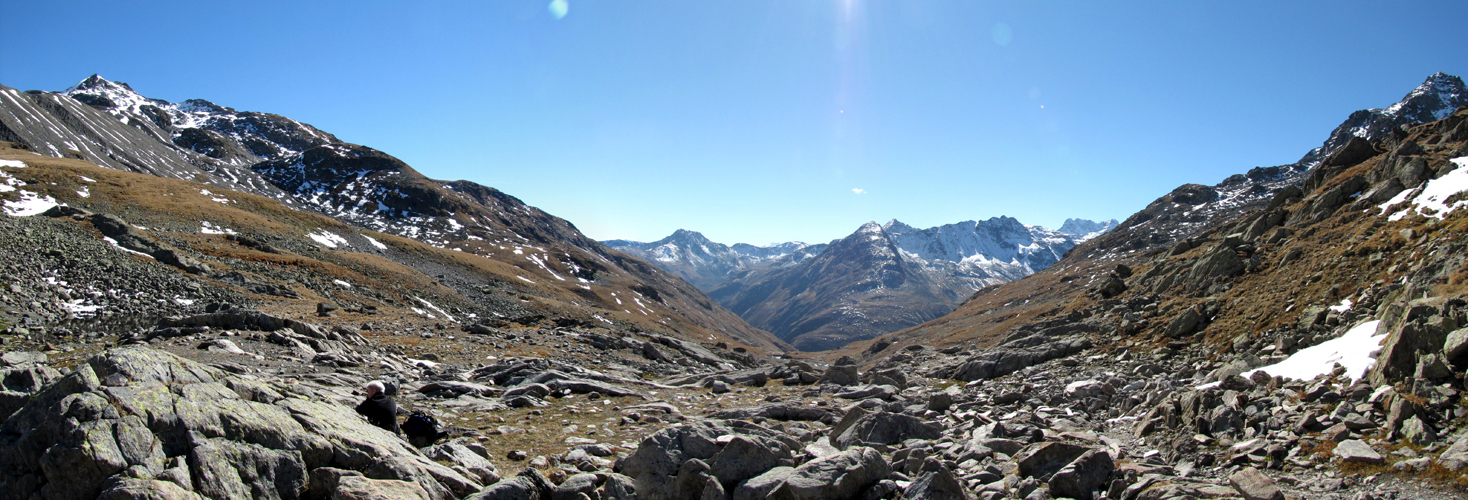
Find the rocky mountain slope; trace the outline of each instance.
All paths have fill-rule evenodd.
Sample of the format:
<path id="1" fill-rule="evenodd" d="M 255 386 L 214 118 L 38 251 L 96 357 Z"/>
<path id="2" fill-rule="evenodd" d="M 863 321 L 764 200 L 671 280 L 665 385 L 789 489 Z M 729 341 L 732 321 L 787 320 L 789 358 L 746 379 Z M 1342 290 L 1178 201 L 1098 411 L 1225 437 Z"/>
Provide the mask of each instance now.
<path id="1" fill-rule="evenodd" d="M 94 76 L 63 93 L 0 91 L 0 127 L 8 138 L 21 140 L 5 151 L 25 166 L 23 187 L 9 195 L 12 203 L 41 199 L 112 216 L 149 228 L 147 238 L 164 240 L 182 256 L 207 264 L 195 274 L 205 277 L 202 286 L 261 287 L 236 282 L 262 279 L 256 276 L 222 278 L 230 253 L 205 254 L 195 244 L 261 249 L 221 237 L 239 237 L 275 250 L 301 252 L 308 248 L 376 256 L 419 275 L 413 281 L 438 283 L 465 314 L 438 313 L 403 293 L 401 281 L 368 273 L 368 285 L 353 302 L 471 323 L 534 317 L 659 331 L 699 342 L 730 342 L 770 353 L 789 348 L 782 342 L 744 323 L 693 287 L 658 268 L 613 251 L 581 234 L 574 226 L 496 190 L 465 181 L 432 181 L 386 153 L 341 141 L 310 126 L 276 115 L 237 111 L 195 99 L 176 104 L 141 97 L 128 86 Z M 18 304 L 8 322 L 26 317 L 64 318 L 72 313 L 52 302 L 12 300 Z M 266 284 L 280 291 L 302 281 L 291 275 Z M 394 242 L 411 242 L 409 250 L 395 251 Z M 291 211 L 310 211 L 327 217 L 309 218 Z M 284 306 L 311 309 L 304 299 Z M 211 146 L 187 138 L 207 135 Z M 104 307 L 89 313 L 107 316 L 113 312 Z M 179 180 L 149 183 L 146 179 L 159 177 Z M 267 261 L 280 252 L 261 251 Z M 388 304 L 370 293 L 392 298 Z M 28 294 L 32 284 L 18 283 Z M 309 266 L 295 271 L 316 273 Z"/>
<path id="2" fill-rule="evenodd" d="M 732 274 L 727 281 L 709 291 L 711 296 L 750 323 L 771 332 L 805 351 L 831 350 L 852 341 L 865 339 L 934 319 L 950 311 L 974 291 L 992 284 L 1015 280 L 1051 265 L 1084 238 L 1096 235 L 1078 236 L 1021 224 L 1013 218 L 999 217 L 983 221 L 969 221 L 919 230 L 895 220 L 883 226 L 870 222 L 848 237 L 830 244 L 823 252 L 796 265 L 747 270 Z"/>

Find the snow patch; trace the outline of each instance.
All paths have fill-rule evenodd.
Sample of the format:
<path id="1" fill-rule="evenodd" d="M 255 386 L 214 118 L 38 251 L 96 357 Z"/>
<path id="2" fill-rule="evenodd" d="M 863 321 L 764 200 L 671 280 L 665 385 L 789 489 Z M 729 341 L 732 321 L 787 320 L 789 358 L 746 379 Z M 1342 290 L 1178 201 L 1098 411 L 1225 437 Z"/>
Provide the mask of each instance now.
<path id="1" fill-rule="evenodd" d="M 200 194 L 210 198 L 213 201 L 223 204 L 231 203 L 233 200 L 217 195 L 216 195 L 207 189 L 201 189 Z"/>
<path id="2" fill-rule="evenodd" d="M 82 299 L 75 299 L 62 305 L 76 317 L 88 317 L 94 315 L 103 306 L 92 304 L 88 304 Z"/>
<path id="3" fill-rule="evenodd" d="M 201 234 L 238 234 L 237 232 L 231 229 L 220 226 L 217 226 L 208 221 L 203 221 L 201 225 Z"/>
<path id="4" fill-rule="evenodd" d="M 348 242 L 342 237 L 324 230 L 319 230 L 305 235 L 311 239 L 324 246 L 335 249 L 341 246 L 348 246 Z"/>
<path id="5" fill-rule="evenodd" d="M 1258 371 L 1264 371 L 1270 375 L 1305 381 L 1311 380 L 1321 375 L 1331 373 L 1334 365 L 1338 363 L 1346 369 L 1345 375 L 1355 380 L 1361 380 L 1369 369 L 1374 365 L 1380 348 L 1380 344 L 1387 332 L 1377 332 L 1381 321 L 1372 320 L 1353 327 L 1340 337 L 1308 348 L 1303 349 L 1281 362 L 1246 372 L 1241 375 L 1246 378 Z"/>
<path id="6" fill-rule="evenodd" d="M 1458 157 L 1450 160 L 1458 167 L 1440 178 L 1431 180 L 1421 188 L 1411 202 L 1412 206 L 1389 216 L 1389 221 L 1398 221 L 1414 212 L 1441 219 L 1454 210 L 1468 205 L 1468 200 L 1458 200 L 1448 205 L 1447 200 L 1457 194 L 1468 190 L 1468 157 Z M 1405 191 L 1380 206 L 1384 210 L 1392 205 L 1405 201 L 1412 191 Z"/>
<path id="7" fill-rule="evenodd" d="M 457 320 L 451 315 L 446 312 L 442 309 L 426 300 L 419 297 L 414 297 L 414 299 L 430 309 L 445 317 L 449 321 L 457 323 Z"/>
<path id="8" fill-rule="evenodd" d="M 22 168 L 26 168 L 29 166 L 23 162 L 15 160 L 0 160 L 0 167 Z"/>
<path id="9" fill-rule="evenodd" d="M 336 279 L 335 278 L 332 282 L 340 286 L 347 288 L 352 288 L 352 285 L 348 282 L 342 280 Z"/>
<path id="10" fill-rule="evenodd" d="M 29 191 L 18 190 L 19 199 L 5 201 L 3 209 L 6 214 L 12 216 L 31 216 L 43 213 L 59 204 L 55 199 L 48 195 L 38 194 Z"/>
<path id="11" fill-rule="evenodd" d="M 362 235 L 372 245 L 380 250 L 386 250 L 388 246 L 371 237 L 370 236 Z"/>

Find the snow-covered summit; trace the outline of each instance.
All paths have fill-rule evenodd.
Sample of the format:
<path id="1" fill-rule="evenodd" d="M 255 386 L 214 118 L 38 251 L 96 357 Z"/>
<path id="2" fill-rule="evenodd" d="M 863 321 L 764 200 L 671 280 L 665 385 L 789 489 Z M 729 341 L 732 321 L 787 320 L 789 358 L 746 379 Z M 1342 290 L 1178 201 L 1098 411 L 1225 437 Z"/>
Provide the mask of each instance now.
<path id="1" fill-rule="evenodd" d="M 1417 121 L 1433 121 L 1443 119 L 1459 106 L 1468 105 L 1468 90 L 1461 78 L 1438 71 L 1398 102 L 1382 110 L 1383 115 L 1396 116 L 1407 114 L 1419 114 L 1413 118 Z"/>
<path id="2" fill-rule="evenodd" d="M 1079 236 L 1082 241 L 1087 240 L 1116 227 L 1120 223 L 1115 219 L 1111 219 L 1098 222 L 1085 219 L 1070 218 L 1065 220 L 1058 231 L 1062 233 Z"/>
<path id="3" fill-rule="evenodd" d="M 278 115 L 254 112 L 242 112 L 201 99 L 192 99 L 177 103 L 144 97 L 124 82 L 114 82 L 95 74 L 59 93 L 112 115 L 126 125 L 142 129 L 164 141 L 226 165 L 243 167 L 265 160 L 275 160 L 300 153 L 312 147 L 340 142 L 335 137 L 304 123 Z"/>
<path id="4" fill-rule="evenodd" d="M 653 242 L 641 242 L 626 240 L 609 240 L 601 242 L 608 246 L 643 258 L 678 275 L 696 286 L 707 290 L 725 281 L 732 274 L 750 270 L 794 265 L 822 251 L 827 245 L 808 245 L 802 242 L 788 242 L 759 246 L 743 243 L 726 245 L 712 241 L 697 231 L 679 229 L 667 237 Z"/>
<path id="5" fill-rule="evenodd" d="M 1295 171 L 1304 171 L 1316 166 L 1331 153 L 1342 147 L 1354 136 L 1373 141 L 1402 126 L 1430 122 L 1442 119 L 1459 107 L 1468 105 L 1468 90 L 1460 77 L 1440 72 L 1430 76 L 1421 84 L 1405 95 L 1400 101 L 1383 108 L 1364 109 L 1354 112 L 1339 126 L 1332 133 L 1322 146 L 1312 150 L 1293 166 Z"/>

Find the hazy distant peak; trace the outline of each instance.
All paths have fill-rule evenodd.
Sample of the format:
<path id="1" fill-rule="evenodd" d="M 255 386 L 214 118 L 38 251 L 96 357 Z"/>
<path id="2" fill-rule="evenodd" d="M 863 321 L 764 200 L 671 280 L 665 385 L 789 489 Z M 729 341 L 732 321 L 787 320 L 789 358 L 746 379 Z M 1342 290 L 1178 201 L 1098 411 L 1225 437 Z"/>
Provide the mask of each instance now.
<path id="1" fill-rule="evenodd" d="M 1058 232 L 1072 235 L 1081 236 L 1108 231 L 1118 225 L 1118 221 L 1114 219 L 1099 222 L 1086 219 L 1070 218 L 1064 221 Z"/>

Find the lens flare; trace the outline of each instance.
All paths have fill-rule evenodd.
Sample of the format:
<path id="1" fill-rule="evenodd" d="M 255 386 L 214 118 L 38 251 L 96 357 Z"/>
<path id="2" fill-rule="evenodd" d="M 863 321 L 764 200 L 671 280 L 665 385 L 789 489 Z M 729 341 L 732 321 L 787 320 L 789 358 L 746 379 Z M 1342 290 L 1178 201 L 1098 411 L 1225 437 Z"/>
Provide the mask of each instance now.
<path id="1" fill-rule="evenodd" d="M 567 0 L 552 0 L 547 7 L 549 12 L 555 19 L 559 20 L 563 18 L 568 14 L 569 8 L 569 4 Z"/>

